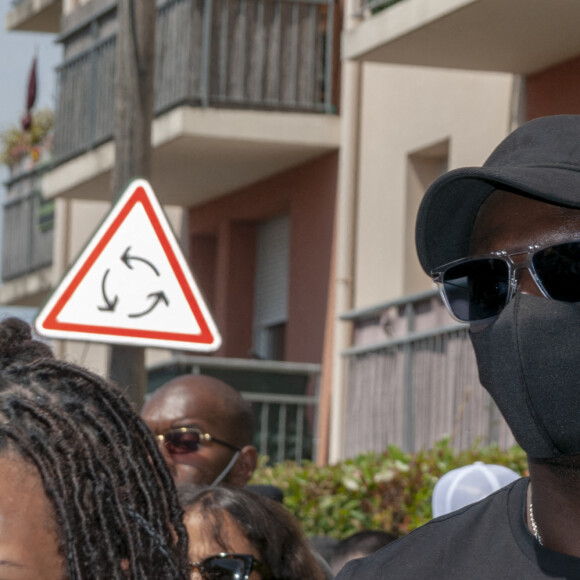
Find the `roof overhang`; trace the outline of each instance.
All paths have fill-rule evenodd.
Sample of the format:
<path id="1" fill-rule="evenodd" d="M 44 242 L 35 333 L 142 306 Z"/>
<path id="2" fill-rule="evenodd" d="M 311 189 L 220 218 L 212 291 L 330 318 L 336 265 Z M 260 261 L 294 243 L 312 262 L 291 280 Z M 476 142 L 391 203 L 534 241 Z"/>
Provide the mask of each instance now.
<path id="1" fill-rule="evenodd" d="M 60 32 L 60 22 L 62 10 L 62 0 L 21 0 L 13 5 L 6 15 L 5 20 L 5 25 L 7 30 L 29 31 L 55 33 Z"/>
<path id="2" fill-rule="evenodd" d="M 504 72 L 528 75 L 570 59 L 580 54 L 580 36 L 577 31 L 580 20 L 580 2 L 576 0 L 404 0 L 374 15 L 370 15 L 343 35 L 343 58 L 374 62 Z"/>

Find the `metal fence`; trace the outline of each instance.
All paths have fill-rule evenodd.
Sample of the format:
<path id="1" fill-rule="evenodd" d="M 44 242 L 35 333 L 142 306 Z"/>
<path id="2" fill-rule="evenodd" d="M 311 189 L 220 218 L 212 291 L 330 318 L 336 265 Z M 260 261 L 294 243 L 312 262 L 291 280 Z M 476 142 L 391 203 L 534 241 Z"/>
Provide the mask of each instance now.
<path id="1" fill-rule="evenodd" d="M 23 197 L 5 203 L 4 208 L 2 236 L 2 280 L 7 281 L 30 273 L 34 271 L 52 264 L 53 256 L 53 234 L 54 202 L 43 200 L 40 192 L 35 191 Z"/>
<path id="2" fill-rule="evenodd" d="M 336 112 L 334 69 L 337 61 L 336 38 L 337 21 L 333 0 L 168 0 L 158 7 L 156 38 L 154 112 L 158 115 L 178 105 L 251 108 L 328 113 Z M 115 5 L 94 15 L 92 19 L 67 32 L 61 39 L 65 46 L 66 61 L 57 69 L 59 90 L 55 127 L 53 158 L 56 164 L 92 148 L 113 137 L 116 34 Z"/>
<path id="3" fill-rule="evenodd" d="M 267 361 L 179 355 L 164 363 L 149 368 L 149 390 L 152 391 L 161 384 L 181 374 L 204 374 L 223 380 L 240 392 L 245 399 L 251 403 L 254 415 L 255 433 L 254 442 L 261 456 L 267 457 L 270 463 L 292 460 L 298 462 L 316 459 L 317 424 L 318 416 L 320 365 L 274 361 Z"/>
<path id="4" fill-rule="evenodd" d="M 394 5 L 405 0 L 359 0 L 359 7 L 355 12 L 354 16 L 365 19 L 370 17 Z"/>
<path id="5" fill-rule="evenodd" d="M 260 455 L 269 457 L 271 462 L 282 462 L 289 459 L 299 463 L 304 459 L 315 460 L 316 452 L 314 444 L 316 437 L 315 431 L 318 403 L 318 396 L 294 395 L 242 392 L 242 397 L 251 402 L 258 427 L 255 440 Z"/>
<path id="6" fill-rule="evenodd" d="M 368 310 L 348 313 L 344 318 L 353 321 L 355 334 L 361 343 L 343 352 L 347 366 L 348 386 L 346 455 L 351 456 L 366 450 L 382 451 L 391 443 L 410 451 L 430 447 L 447 435 L 455 448 L 464 449 L 479 441 L 483 443 L 497 442 L 503 448 L 516 444 L 513 436 L 492 399 L 479 383 L 476 361 L 467 332 L 467 326 L 455 323 L 448 319 L 438 296 L 434 291 L 397 301 L 389 302 Z"/>

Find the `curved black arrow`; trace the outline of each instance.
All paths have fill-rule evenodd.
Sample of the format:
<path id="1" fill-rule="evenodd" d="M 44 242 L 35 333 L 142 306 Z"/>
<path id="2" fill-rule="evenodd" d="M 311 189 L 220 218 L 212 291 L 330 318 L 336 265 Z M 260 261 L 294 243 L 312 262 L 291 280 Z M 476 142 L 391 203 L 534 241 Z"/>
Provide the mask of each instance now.
<path id="1" fill-rule="evenodd" d="M 114 312 L 118 301 L 118 296 L 115 295 L 113 300 L 109 299 L 106 292 L 105 286 L 107 277 L 111 269 L 107 269 L 103 277 L 101 285 L 102 292 L 103 298 L 105 302 L 105 306 L 98 306 L 99 311 L 109 311 Z"/>
<path id="2" fill-rule="evenodd" d="M 138 313 L 129 314 L 128 316 L 132 318 L 140 317 L 145 315 L 152 311 L 162 300 L 169 307 L 169 301 L 163 291 L 159 291 L 152 293 L 148 294 L 147 298 L 154 298 L 152 305 L 146 310 L 142 312 Z"/>
<path id="3" fill-rule="evenodd" d="M 160 274 L 153 264 L 144 258 L 129 255 L 131 248 L 130 245 L 122 255 L 121 260 L 129 269 L 134 269 L 130 262 L 135 261 L 140 261 L 148 265 L 155 273 L 159 278 Z"/>

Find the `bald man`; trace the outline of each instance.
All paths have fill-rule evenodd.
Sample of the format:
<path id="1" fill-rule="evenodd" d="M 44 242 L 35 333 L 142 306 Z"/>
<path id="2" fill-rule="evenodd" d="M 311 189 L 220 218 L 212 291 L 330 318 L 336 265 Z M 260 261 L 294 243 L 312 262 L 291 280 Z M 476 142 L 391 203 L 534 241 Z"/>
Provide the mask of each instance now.
<path id="1" fill-rule="evenodd" d="M 253 444 L 253 416 L 249 405 L 236 390 L 220 380 L 205 375 L 183 375 L 171 380 L 155 391 L 145 404 L 141 413 L 142 417 L 157 437 L 176 484 L 188 483 L 213 486 L 223 482 L 236 487 L 244 487 L 252 476 L 257 464 L 257 451 Z"/>

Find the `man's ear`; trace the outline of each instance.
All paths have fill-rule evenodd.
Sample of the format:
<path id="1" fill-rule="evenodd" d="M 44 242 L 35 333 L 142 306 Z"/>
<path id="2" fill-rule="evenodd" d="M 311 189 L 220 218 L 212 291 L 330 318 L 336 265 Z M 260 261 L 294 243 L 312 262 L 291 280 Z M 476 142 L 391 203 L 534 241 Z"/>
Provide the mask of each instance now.
<path id="1" fill-rule="evenodd" d="M 253 446 L 250 445 L 243 447 L 238 458 L 231 471 L 228 480 L 228 484 L 238 487 L 244 487 L 248 482 L 250 480 L 257 465 L 258 455 L 256 448 Z"/>

